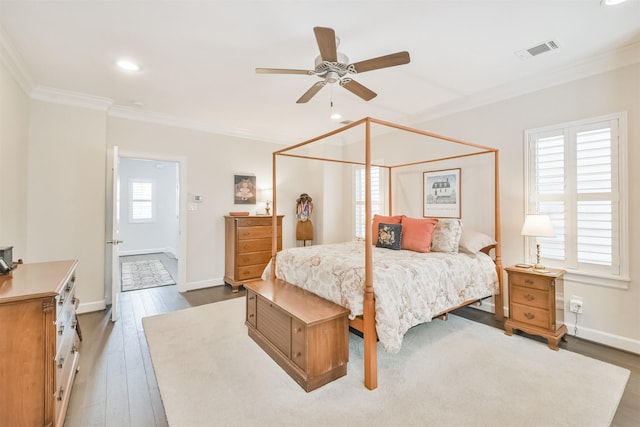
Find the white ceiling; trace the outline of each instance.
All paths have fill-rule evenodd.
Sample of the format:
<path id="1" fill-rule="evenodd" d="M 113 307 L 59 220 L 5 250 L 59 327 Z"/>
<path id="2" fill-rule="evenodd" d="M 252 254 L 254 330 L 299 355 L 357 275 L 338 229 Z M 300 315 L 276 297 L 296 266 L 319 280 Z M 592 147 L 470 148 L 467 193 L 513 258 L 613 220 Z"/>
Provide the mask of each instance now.
<path id="1" fill-rule="evenodd" d="M 281 1 L 267 0 L 189 1 L 79 0 L 56 1 L 0 0 L 0 25 L 5 59 L 11 57 L 34 92 L 50 89 L 110 99 L 112 114 L 166 121 L 192 127 L 283 142 L 297 142 L 341 126 L 328 118 L 331 99 L 345 119 L 355 120 L 368 116 L 410 125 L 424 119 L 635 62 L 640 62 L 640 0 L 631 0 L 616 6 L 602 7 L 599 0 L 421 0 Z M 311 69 L 318 50 L 312 27 L 316 26 L 332 27 L 340 39 L 339 49 L 354 62 L 404 50 L 411 52 L 410 64 L 358 74 L 353 78 L 379 95 L 367 103 L 338 85 L 325 86 L 307 105 L 295 102 L 318 78 L 312 76 L 255 74 L 255 67 Z M 560 48 L 525 61 L 513 53 L 550 40 L 558 42 Z M 133 74 L 119 71 L 114 63 L 122 56 L 137 60 L 143 70 Z"/>

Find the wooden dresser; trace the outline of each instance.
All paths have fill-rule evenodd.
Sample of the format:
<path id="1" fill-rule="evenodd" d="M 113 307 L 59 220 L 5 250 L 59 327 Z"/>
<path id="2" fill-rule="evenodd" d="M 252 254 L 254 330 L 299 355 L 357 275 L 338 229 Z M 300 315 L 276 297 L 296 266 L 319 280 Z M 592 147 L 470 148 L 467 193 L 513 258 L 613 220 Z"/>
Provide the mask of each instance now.
<path id="1" fill-rule="evenodd" d="M 534 335 L 538 335 L 546 338 L 550 349 L 558 350 L 558 341 L 568 332 L 564 323 L 564 308 L 562 303 L 557 302 L 557 294 L 563 294 L 562 276 L 565 270 L 553 269 L 547 269 L 547 272 L 539 272 L 531 268 L 521 268 L 513 266 L 506 268 L 508 275 L 509 297 L 509 318 L 505 323 L 505 331 L 507 335 L 512 335 L 515 329 Z"/>
<path id="2" fill-rule="evenodd" d="M 279 279 L 249 282 L 245 286 L 247 290 L 246 322 L 249 336 L 299 384 L 308 392 L 345 375 L 349 356 L 349 310 L 298 287 L 289 284 Z"/>
<path id="3" fill-rule="evenodd" d="M 79 361 L 75 290 L 75 271 L 78 261 L 73 260 L 19 265 L 9 276 L 0 276 L 0 397 L 0 426 L 63 426 L 72 386 Z"/>
<path id="4" fill-rule="evenodd" d="M 272 254 L 272 216 L 225 216 L 225 283 L 231 285 L 234 292 L 238 291 L 238 287 L 249 281 L 259 280 Z M 278 231 L 278 240 L 277 247 L 279 251 L 282 246 L 282 214 L 277 217 Z"/>

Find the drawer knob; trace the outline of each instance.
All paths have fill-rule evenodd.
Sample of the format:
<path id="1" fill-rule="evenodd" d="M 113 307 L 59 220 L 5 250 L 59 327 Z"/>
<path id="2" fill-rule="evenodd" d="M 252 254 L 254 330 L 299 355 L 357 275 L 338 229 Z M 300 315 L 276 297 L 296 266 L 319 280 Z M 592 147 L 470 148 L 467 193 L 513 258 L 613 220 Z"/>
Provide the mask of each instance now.
<path id="1" fill-rule="evenodd" d="M 302 355 L 302 353 L 301 352 L 297 352 L 295 356 L 297 358 L 301 357 Z"/>
<path id="2" fill-rule="evenodd" d="M 526 279 L 525 278 L 524 283 L 528 285 L 532 285 L 534 282 L 534 281 L 530 279 Z"/>
<path id="3" fill-rule="evenodd" d="M 249 314 L 248 316 L 249 318 L 253 318 L 254 316 L 254 314 Z"/>
<path id="4" fill-rule="evenodd" d="M 523 315 L 529 320 L 531 320 L 535 318 L 535 315 L 531 313 L 528 312 Z"/>
<path id="5" fill-rule="evenodd" d="M 249 299 L 249 300 L 253 300 L 256 298 L 254 296 L 250 296 Z"/>
<path id="6" fill-rule="evenodd" d="M 534 296 L 530 294 L 527 294 L 524 296 L 527 301 L 532 301 L 536 298 Z"/>

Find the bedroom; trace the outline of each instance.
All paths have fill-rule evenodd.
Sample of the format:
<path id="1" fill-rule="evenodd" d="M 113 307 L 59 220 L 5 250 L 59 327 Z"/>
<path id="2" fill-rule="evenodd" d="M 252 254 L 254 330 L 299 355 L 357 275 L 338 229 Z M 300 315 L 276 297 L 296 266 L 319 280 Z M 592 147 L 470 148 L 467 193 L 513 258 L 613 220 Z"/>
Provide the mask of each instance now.
<path id="1" fill-rule="evenodd" d="M 103 309 L 105 304 L 104 274 L 106 190 L 105 152 L 115 145 L 130 153 L 155 154 L 184 159 L 188 165 L 188 192 L 204 197 L 197 212 L 189 212 L 187 233 L 189 266 L 184 286 L 193 289 L 221 284 L 223 273 L 223 215 L 237 208 L 230 199 L 230 181 L 237 172 L 254 172 L 260 183 L 269 183 L 271 152 L 281 147 L 273 138 L 265 141 L 208 129 L 190 128 L 184 121 L 133 120 L 130 115 L 109 113 L 103 99 L 48 90 L 27 91 L 19 79 L 28 79 L 33 70 L 20 75 L 21 68 L 10 65 L 11 57 L 3 50 L 0 72 L 2 94 L 0 155 L 2 159 L 1 182 L 8 183 L 3 191 L 0 227 L 1 244 L 13 244 L 15 257 L 31 262 L 65 258 L 80 258 L 79 273 L 85 282 L 79 293 L 83 313 Z M 524 217 L 523 130 L 624 111 L 628 113 L 628 165 L 637 164 L 640 158 L 637 148 L 640 92 L 637 32 L 636 44 L 601 59 L 597 73 L 567 70 L 560 83 L 527 93 L 514 90 L 511 97 L 490 103 L 485 100 L 473 108 L 457 111 L 452 103 L 440 113 L 412 123 L 423 129 L 497 147 L 501 150 L 503 261 L 505 266 L 523 261 L 525 250 L 520 231 Z M 567 294 L 582 296 L 585 309 L 579 323 L 579 336 L 640 354 L 640 295 L 638 266 L 631 263 L 629 283 L 622 287 L 597 286 L 575 282 L 568 287 Z M 318 210 L 314 216 L 317 235 L 328 241 L 337 239 L 336 230 L 330 226 L 341 215 L 322 200 L 333 184 L 327 175 L 323 180 L 314 180 L 303 188 L 289 188 L 291 197 L 306 192 L 312 194 Z M 634 184 L 638 182 L 637 171 L 629 167 L 629 259 L 637 259 L 640 231 L 631 220 L 640 212 L 640 202 Z M 304 57 L 286 57 L 292 64 L 266 63 L 266 58 L 253 66 L 304 65 Z M 291 104 L 308 85 L 304 81 L 281 101 Z M 293 221 L 288 221 L 283 245 L 294 246 Z M 300 37 L 307 36 L 313 42 L 310 24 L 300 31 Z M 392 49 L 405 49 L 401 39 Z M 389 89 L 380 81 L 379 93 Z M 569 330 L 573 330 L 573 319 L 567 319 Z M 632 0 L 626 7 L 638 8 Z M 11 44 L 11 39 L 3 41 L 3 45 Z M 272 85 L 271 79 L 261 84 Z M 243 127 L 235 122 L 231 127 Z"/>

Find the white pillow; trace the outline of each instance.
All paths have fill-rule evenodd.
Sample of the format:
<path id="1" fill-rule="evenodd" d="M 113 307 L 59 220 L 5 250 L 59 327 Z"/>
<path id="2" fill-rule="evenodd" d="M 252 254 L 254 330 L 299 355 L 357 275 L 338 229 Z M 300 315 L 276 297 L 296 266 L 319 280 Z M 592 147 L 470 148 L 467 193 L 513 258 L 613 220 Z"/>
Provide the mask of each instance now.
<path id="1" fill-rule="evenodd" d="M 469 229 L 464 228 L 462 232 L 459 243 L 459 249 L 462 251 L 473 254 L 478 253 L 481 249 L 496 243 L 495 239 L 483 233 Z"/>
<path id="2" fill-rule="evenodd" d="M 462 226 L 460 220 L 440 219 L 437 224 L 433 232 L 432 237 L 431 251 L 438 252 L 457 253 L 462 231 Z"/>

